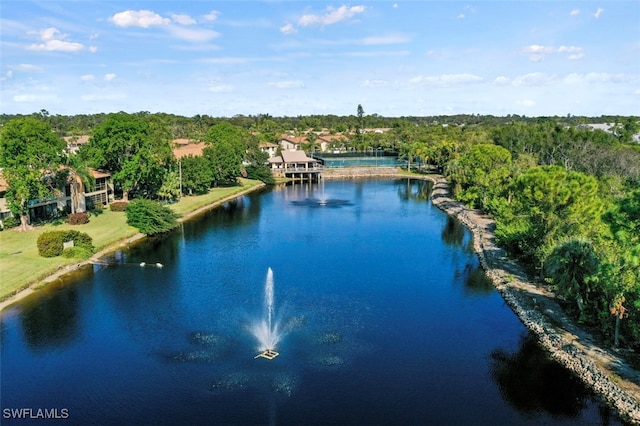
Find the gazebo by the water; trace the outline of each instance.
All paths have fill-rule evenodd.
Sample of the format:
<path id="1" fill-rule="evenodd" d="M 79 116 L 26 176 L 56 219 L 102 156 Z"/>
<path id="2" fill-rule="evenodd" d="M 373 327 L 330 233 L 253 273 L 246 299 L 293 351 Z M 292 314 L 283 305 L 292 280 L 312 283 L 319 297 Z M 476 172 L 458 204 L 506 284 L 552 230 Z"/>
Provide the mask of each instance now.
<path id="1" fill-rule="evenodd" d="M 290 150 L 284 150 L 280 154 L 269 159 L 269 163 L 272 173 L 276 175 L 297 179 L 317 180 L 322 168 L 319 161 L 306 155 L 304 151 Z"/>

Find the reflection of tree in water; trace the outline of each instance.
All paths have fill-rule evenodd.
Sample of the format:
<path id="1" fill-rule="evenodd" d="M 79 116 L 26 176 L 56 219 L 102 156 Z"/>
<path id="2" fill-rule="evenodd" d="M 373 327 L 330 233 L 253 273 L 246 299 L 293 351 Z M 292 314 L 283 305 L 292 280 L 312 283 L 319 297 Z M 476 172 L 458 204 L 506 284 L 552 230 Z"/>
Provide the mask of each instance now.
<path id="1" fill-rule="evenodd" d="M 457 247 L 461 246 L 463 242 L 465 233 L 464 225 L 457 219 L 451 216 L 447 216 L 447 221 L 442 231 L 441 238 L 445 244 Z"/>
<path id="2" fill-rule="evenodd" d="M 401 200 L 428 200 L 431 196 L 434 183 L 429 180 L 407 178 L 406 181 L 398 181 L 403 183 L 398 186 L 398 194 Z"/>
<path id="3" fill-rule="evenodd" d="M 468 264 L 467 268 L 468 270 L 468 274 L 465 280 L 465 291 L 470 294 L 479 295 L 479 296 L 491 293 L 495 290 L 493 283 L 490 278 L 486 275 L 485 271 L 480 266 L 476 266 L 475 269 L 471 270 L 472 266 Z"/>
<path id="4" fill-rule="evenodd" d="M 570 372 L 557 363 L 552 361 L 539 346 L 535 338 L 531 333 L 527 333 L 521 340 L 517 353 L 511 354 L 499 349 L 492 352 L 491 375 L 498 385 L 502 395 L 507 402 L 520 412 L 533 414 L 539 412 L 547 412 L 555 417 L 576 418 L 585 407 L 587 400 L 591 398 L 591 394 L 577 378 Z M 606 409 L 601 409 L 602 422 L 607 423 L 609 414 Z"/>
<path id="5" fill-rule="evenodd" d="M 35 303 L 24 308 L 20 314 L 20 319 L 27 344 L 32 348 L 59 347 L 69 344 L 76 336 L 78 329 L 78 298 L 77 291 L 72 284 L 55 292 L 52 296 L 45 299 L 40 299 Z"/>

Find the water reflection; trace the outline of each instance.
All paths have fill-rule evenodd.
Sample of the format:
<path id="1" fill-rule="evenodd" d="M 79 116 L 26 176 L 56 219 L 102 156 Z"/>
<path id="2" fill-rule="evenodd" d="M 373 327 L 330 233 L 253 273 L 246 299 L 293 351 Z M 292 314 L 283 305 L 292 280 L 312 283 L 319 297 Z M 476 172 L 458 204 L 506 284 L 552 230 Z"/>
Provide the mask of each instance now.
<path id="1" fill-rule="evenodd" d="M 473 270 L 471 265 L 467 265 L 467 270 L 468 274 L 465 280 L 465 293 L 469 295 L 475 295 L 480 296 L 492 293 L 495 289 L 492 281 L 486 274 L 482 267 L 476 266 Z"/>
<path id="2" fill-rule="evenodd" d="M 460 247 L 462 246 L 465 234 L 465 228 L 463 224 L 457 219 L 451 216 L 447 216 L 446 223 L 442 231 L 441 235 L 442 241 L 448 245 L 456 247 Z"/>
<path id="3" fill-rule="evenodd" d="M 24 306 L 19 315 L 21 325 L 27 345 L 33 349 L 42 349 L 56 347 L 65 347 L 77 338 L 79 330 L 78 320 L 79 313 L 78 289 L 74 286 L 69 286 L 58 289 L 45 298 L 38 298 L 37 303 Z"/>
<path id="4" fill-rule="evenodd" d="M 431 180 L 415 179 L 407 178 L 405 184 L 398 186 L 398 194 L 401 200 L 409 200 L 424 201 L 428 200 L 431 196 L 434 184 Z"/>
<path id="5" fill-rule="evenodd" d="M 575 418 L 579 416 L 589 400 L 593 397 L 574 375 L 550 359 L 539 346 L 535 338 L 531 333 L 527 333 L 521 339 L 517 352 L 512 353 L 499 349 L 492 352 L 491 357 L 491 375 L 498 385 L 501 393 L 509 404 L 522 413 L 533 414 L 541 412 L 547 412 L 558 418 Z M 607 425 L 610 414 L 607 409 L 600 409 L 601 423 Z"/>

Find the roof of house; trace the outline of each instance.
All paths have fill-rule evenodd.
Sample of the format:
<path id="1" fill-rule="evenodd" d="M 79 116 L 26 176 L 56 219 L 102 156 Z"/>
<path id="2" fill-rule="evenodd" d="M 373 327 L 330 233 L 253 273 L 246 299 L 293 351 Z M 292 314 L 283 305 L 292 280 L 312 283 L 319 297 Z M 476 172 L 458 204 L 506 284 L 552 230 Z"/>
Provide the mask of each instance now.
<path id="1" fill-rule="evenodd" d="M 308 142 L 307 138 L 304 136 L 297 136 L 299 137 L 287 135 L 283 135 L 281 138 L 281 141 L 287 141 L 294 144 L 299 144 L 303 143 Z"/>
<path id="2" fill-rule="evenodd" d="M 192 155 L 193 156 L 201 156 L 206 145 L 205 142 L 201 142 L 197 143 L 192 143 L 188 144 L 180 145 L 173 149 L 173 153 L 176 159 L 180 159 L 186 156 Z"/>
<path id="3" fill-rule="evenodd" d="M 1 171 L 0 172 L 0 192 L 2 192 L 7 191 L 8 187 L 8 184 Z"/>
<path id="4" fill-rule="evenodd" d="M 112 174 L 108 172 L 103 170 L 94 169 L 90 168 L 89 170 L 92 175 L 95 179 L 102 178 L 110 177 L 111 175 Z"/>
<path id="5" fill-rule="evenodd" d="M 260 148 L 276 148 L 280 145 L 270 142 L 260 142 L 259 145 Z"/>
<path id="6" fill-rule="evenodd" d="M 286 151 L 282 151 L 281 155 L 285 163 L 308 163 L 317 162 L 319 161 L 312 158 L 307 157 L 304 151 L 284 150 Z"/>
<path id="7" fill-rule="evenodd" d="M 88 143 L 90 138 L 90 135 L 73 135 L 71 136 L 66 136 L 63 138 L 67 144 L 74 144 L 79 145 Z"/>

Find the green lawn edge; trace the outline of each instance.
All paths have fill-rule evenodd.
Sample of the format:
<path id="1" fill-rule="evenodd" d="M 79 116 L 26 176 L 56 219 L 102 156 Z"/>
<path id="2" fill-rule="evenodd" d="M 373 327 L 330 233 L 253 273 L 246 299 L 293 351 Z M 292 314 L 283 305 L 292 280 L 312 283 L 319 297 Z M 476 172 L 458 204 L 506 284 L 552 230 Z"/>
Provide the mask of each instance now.
<path id="1" fill-rule="evenodd" d="M 74 225 L 49 223 L 25 232 L 20 232 L 14 229 L 0 232 L 0 302 L 10 298 L 27 288 L 37 288 L 48 277 L 65 270 L 72 265 L 77 265 L 87 261 L 87 259 L 70 259 L 61 257 L 45 258 L 39 256 L 36 244 L 37 238 L 44 232 L 52 230 L 66 230 L 71 229 L 86 233 L 92 237 L 96 252 L 93 258 L 99 257 L 119 248 L 123 242 L 142 237 L 136 228 L 127 225 L 125 213 L 105 209 L 90 216 L 90 223 L 83 225 Z M 263 182 L 241 178 L 239 186 L 213 188 L 209 193 L 196 196 L 187 196 L 168 206 L 181 217 L 181 221 L 187 220 L 230 199 L 263 186 Z"/>

